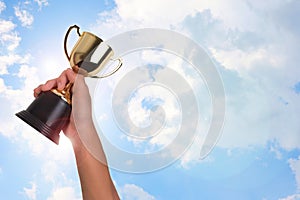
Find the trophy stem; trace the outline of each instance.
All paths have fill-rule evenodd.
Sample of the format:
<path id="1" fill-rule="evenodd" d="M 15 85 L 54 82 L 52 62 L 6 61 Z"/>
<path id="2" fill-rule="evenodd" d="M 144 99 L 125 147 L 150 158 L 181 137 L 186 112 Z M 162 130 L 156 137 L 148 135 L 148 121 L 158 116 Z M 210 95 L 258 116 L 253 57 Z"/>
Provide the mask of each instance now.
<path id="1" fill-rule="evenodd" d="M 64 89 L 60 91 L 61 90 L 55 89 L 50 90 L 55 94 L 59 96 L 69 104 L 71 105 L 72 103 L 71 95 L 71 91 L 73 84 L 74 83 L 69 82 L 65 87 Z"/>

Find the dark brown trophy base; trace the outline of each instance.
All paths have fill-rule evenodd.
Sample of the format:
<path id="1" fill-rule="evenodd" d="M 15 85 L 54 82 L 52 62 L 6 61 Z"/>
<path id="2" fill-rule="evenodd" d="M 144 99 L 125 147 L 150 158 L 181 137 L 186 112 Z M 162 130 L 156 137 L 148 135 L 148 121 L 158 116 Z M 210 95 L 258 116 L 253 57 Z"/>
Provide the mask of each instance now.
<path id="1" fill-rule="evenodd" d="M 51 91 L 47 91 L 42 93 L 31 103 L 27 109 L 20 112 L 16 113 L 16 117 L 17 116 L 35 129 L 41 133 L 56 144 L 59 144 L 59 138 L 60 138 L 59 134 L 68 121 L 71 113 L 71 105 L 59 96 Z"/>

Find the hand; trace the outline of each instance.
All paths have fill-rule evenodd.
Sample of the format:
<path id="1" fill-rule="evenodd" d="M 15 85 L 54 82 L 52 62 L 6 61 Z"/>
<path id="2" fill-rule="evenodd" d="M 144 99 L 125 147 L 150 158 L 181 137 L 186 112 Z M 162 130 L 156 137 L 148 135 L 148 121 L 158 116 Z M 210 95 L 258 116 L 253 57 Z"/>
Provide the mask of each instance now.
<path id="1" fill-rule="evenodd" d="M 91 111 L 91 101 L 89 92 L 83 76 L 74 72 L 70 69 L 68 69 L 63 71 L 59 77 L 48 81 L 44 84 L 39 85 L 38 87 L 34 89 L 34 96 L 37 97 L 41 92 L 50 90 L 52 89 L 63 90 L 68 83 L 73 83 L 72 92 L 72 111 L 70 117 L 69 123 L 65 126 L 63 130 L 65 135 L 72 141 L 72 143 L 80 141 L 78 134 L 78 130 L 83 130 L 87 127 L 93 126 Z"/>

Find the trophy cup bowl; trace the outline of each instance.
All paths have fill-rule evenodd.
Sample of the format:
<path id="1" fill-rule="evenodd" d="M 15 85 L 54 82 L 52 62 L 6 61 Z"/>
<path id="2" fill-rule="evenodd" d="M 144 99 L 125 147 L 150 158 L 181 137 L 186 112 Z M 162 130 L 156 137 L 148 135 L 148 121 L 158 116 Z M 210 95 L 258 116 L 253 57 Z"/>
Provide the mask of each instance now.
<path id="1" fill-rule="evenodd" d="M 67 57 L 74 72 L 84 75 L 85 77 L 98 78 L 102 78 L 107 77 L 113 74 L 122 66 L 122 62 L 120 58 L 116 59 L 111 59 L 114 53 L 111 47 L 104 43 L 102 39 L 91 33 L 87 32 L 80 34 L 78 25 L 72 25 L 68 30 L 65 36 L 64 43 L 64 50 Z M 46 92 L 42 92 L 29 106 L 26 110 L 16 113 L 17 118 L 18 117 L 38 131 L 56 144 L 59 144 L 59 137 L 60 132 L 68 122 L 69 120 L 72 108 L 71 92 L 72 84 L 68 83 L 65 88 L 61 91 L 54 89 Z M 80 37 L 69 55 L 67 49 L 67 39 L 71 30 L 76 28 L 79 36 Z M 103 69 L 109 60 L 118 60 L 119 62 L 116 68 L 112 72 L 98 77 L 96 74 Z"/>

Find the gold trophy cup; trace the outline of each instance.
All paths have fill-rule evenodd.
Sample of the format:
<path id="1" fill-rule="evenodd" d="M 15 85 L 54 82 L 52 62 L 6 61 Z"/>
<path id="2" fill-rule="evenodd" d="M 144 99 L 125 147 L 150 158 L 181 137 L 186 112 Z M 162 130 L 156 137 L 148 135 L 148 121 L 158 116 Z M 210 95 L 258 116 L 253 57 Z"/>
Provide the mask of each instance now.
<path id="1" fill-rule="evenodd" d="M 77 73 L 82 74 L 87 77 L 98 78 L 102 78 L 107 77 L 113 74 L 122 66 L 122 62 L 120 58 L 116 59 L 112 59 L 114 52 L 110 46 L 103 42 L 103 40 L 90 32 L 84 32 L 80 34 L 78 25 L 73 25 L 67 30 L 64 40 L 64 50 L 73 71 Z M 32 102 L 26 110 L 16 113 L 17 116 L 56 144 L 59 144 L 59 134 L 69 119 L 71 112 L 72 105 L 71 94 L 72 83 L 68 83 L 62 91 L 53 88 L 51 91 L 43 92 Z M 68 54 L 67 47 L 67 39 L 72 29 L 76 29 L 79 36 L 79 38 L 72 50 L 70 55 Z M 112 72 L 97 77 L 97 73 L 99 73 L 110 60 L 119 62 L 116 67 Z"/>

